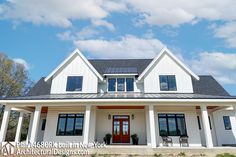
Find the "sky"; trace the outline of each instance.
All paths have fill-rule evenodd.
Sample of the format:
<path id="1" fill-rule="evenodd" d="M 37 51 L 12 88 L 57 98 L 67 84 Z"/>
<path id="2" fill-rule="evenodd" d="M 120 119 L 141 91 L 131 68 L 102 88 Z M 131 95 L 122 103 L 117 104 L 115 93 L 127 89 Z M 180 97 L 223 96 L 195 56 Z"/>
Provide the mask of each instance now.
<path id="1" fill-rule="evenodd" d="M 30 78 L 35 81 L 39 80 L 41 77 L 46 76 L 54 69 L 77 47 L 87 58 L 105 59 L 110 58 L 152 58 L 156 56 L 163 47 L 167 47 L 179 58 L 198 75 L 213 75 L 217 81 L 221 83 L 230 94 L 236 95 L 236 1 L 234 0 L 132 0 L 26 0 L 0 0 L 0 52 L 3 52 L 16 62 L 24 65 L 29 72 Z"/>

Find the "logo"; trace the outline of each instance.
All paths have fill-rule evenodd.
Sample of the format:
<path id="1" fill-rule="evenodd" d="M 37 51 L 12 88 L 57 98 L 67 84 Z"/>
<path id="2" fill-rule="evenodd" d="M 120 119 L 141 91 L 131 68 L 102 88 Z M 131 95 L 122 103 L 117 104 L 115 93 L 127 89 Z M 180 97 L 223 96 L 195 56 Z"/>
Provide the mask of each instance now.
<path id="1" fill-rule="evenodd" d="M 6 144 L 5 142 L 2 143 L 3 145 L 1 146 L 1 150 L 0 155 L 9 156 L 9 155 L 13 155 L 15 151 L 15 146 L 8 141 L 7 143 L 6 141 Z M 3 143 L 5 143 L 5 144 L 3 144 Z"/>

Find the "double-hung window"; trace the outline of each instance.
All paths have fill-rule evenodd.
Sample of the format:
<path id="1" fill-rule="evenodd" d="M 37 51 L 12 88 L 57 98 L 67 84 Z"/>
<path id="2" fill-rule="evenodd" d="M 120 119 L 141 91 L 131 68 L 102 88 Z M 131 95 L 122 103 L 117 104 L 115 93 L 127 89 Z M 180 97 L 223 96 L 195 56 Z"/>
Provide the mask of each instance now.
<path id="1" fill-rule="evenodd" d="M 159 126 L 160 137 L 161 136 L 178 136 L 187 135 L 187 132 L 186 127 L 184 114 L 158 114 Z"/>
<path id="2" fill-rule="evenodd" d="M 66 91 L 82 91 L 82 89 L 83 77 L 81 76 L 68 76 L 67 78 L 67 82 Z"/>
<path id="3" fill-rule="evenodd" d="M 160 84 L 160 90 L 163 91 L 175 91 L 177 90 L 176 85 L 176 79 L 174 75 L 161 75 L 159 76 Z"/>
<path id="4" fill-rule="evenodd" d="M 83 127 L 84 115 L 82 114 L 59 114 L 58 120 L 57 131 L 56 135 L 59 136 L 81 136 L 83 133 Z"/>

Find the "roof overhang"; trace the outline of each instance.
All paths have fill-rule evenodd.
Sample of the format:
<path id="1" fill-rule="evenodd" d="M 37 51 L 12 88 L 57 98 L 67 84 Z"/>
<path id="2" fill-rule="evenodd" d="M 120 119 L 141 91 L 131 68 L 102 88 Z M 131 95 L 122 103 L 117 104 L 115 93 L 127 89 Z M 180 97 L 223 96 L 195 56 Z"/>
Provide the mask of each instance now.
<path id="1" fill-rule="evenodd" d="M 232 104 L 236 105 L 236 99 L 55 99 L 48 100 L 0 100 L 0 104 L 28 104 L 26 103 L 35 104 L 56 103 L 100 103 L 104 102 L 111 103 L 118 103 L 116 102 L 125 103 L 129 102 L 132 103 L 160 103 L 158 102 L 165 103 L 177 103 L 175 104 L 182 103 L 200 103 L 195 105 L 201 105 L 201 103 L 209 103 L 209 105 L 215 105 L 212 103 L 223 103 Z"/>

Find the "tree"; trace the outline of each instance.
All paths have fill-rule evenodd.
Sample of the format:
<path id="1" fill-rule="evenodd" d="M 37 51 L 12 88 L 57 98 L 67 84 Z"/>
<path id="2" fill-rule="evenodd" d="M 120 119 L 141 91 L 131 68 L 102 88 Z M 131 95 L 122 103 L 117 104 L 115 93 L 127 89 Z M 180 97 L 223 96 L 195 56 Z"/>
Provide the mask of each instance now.
<path id="1" fill-rule="evenodd" d="M 29 90 L 32 87 L 33 83 L 29 78 L 28 73 L 24 65 L 17 63 L 10 59 L 4 54 L 0 52 L 0 98 L 10 97 L 19 96 L 24 96 Z M 13 140 L 15 134 L 14 134 L 16 130 L 17 120 L 19 116 L 19 113 L 15 111 L 12 111 L 10 117 L 8 128 L 7 139 L 9 140 Z M 0 105 L 0 121 L 2 121 L 2 117 L 4 109 L 4 105 Z M 28 119 L 28 115 L 24 117 Z"/>

